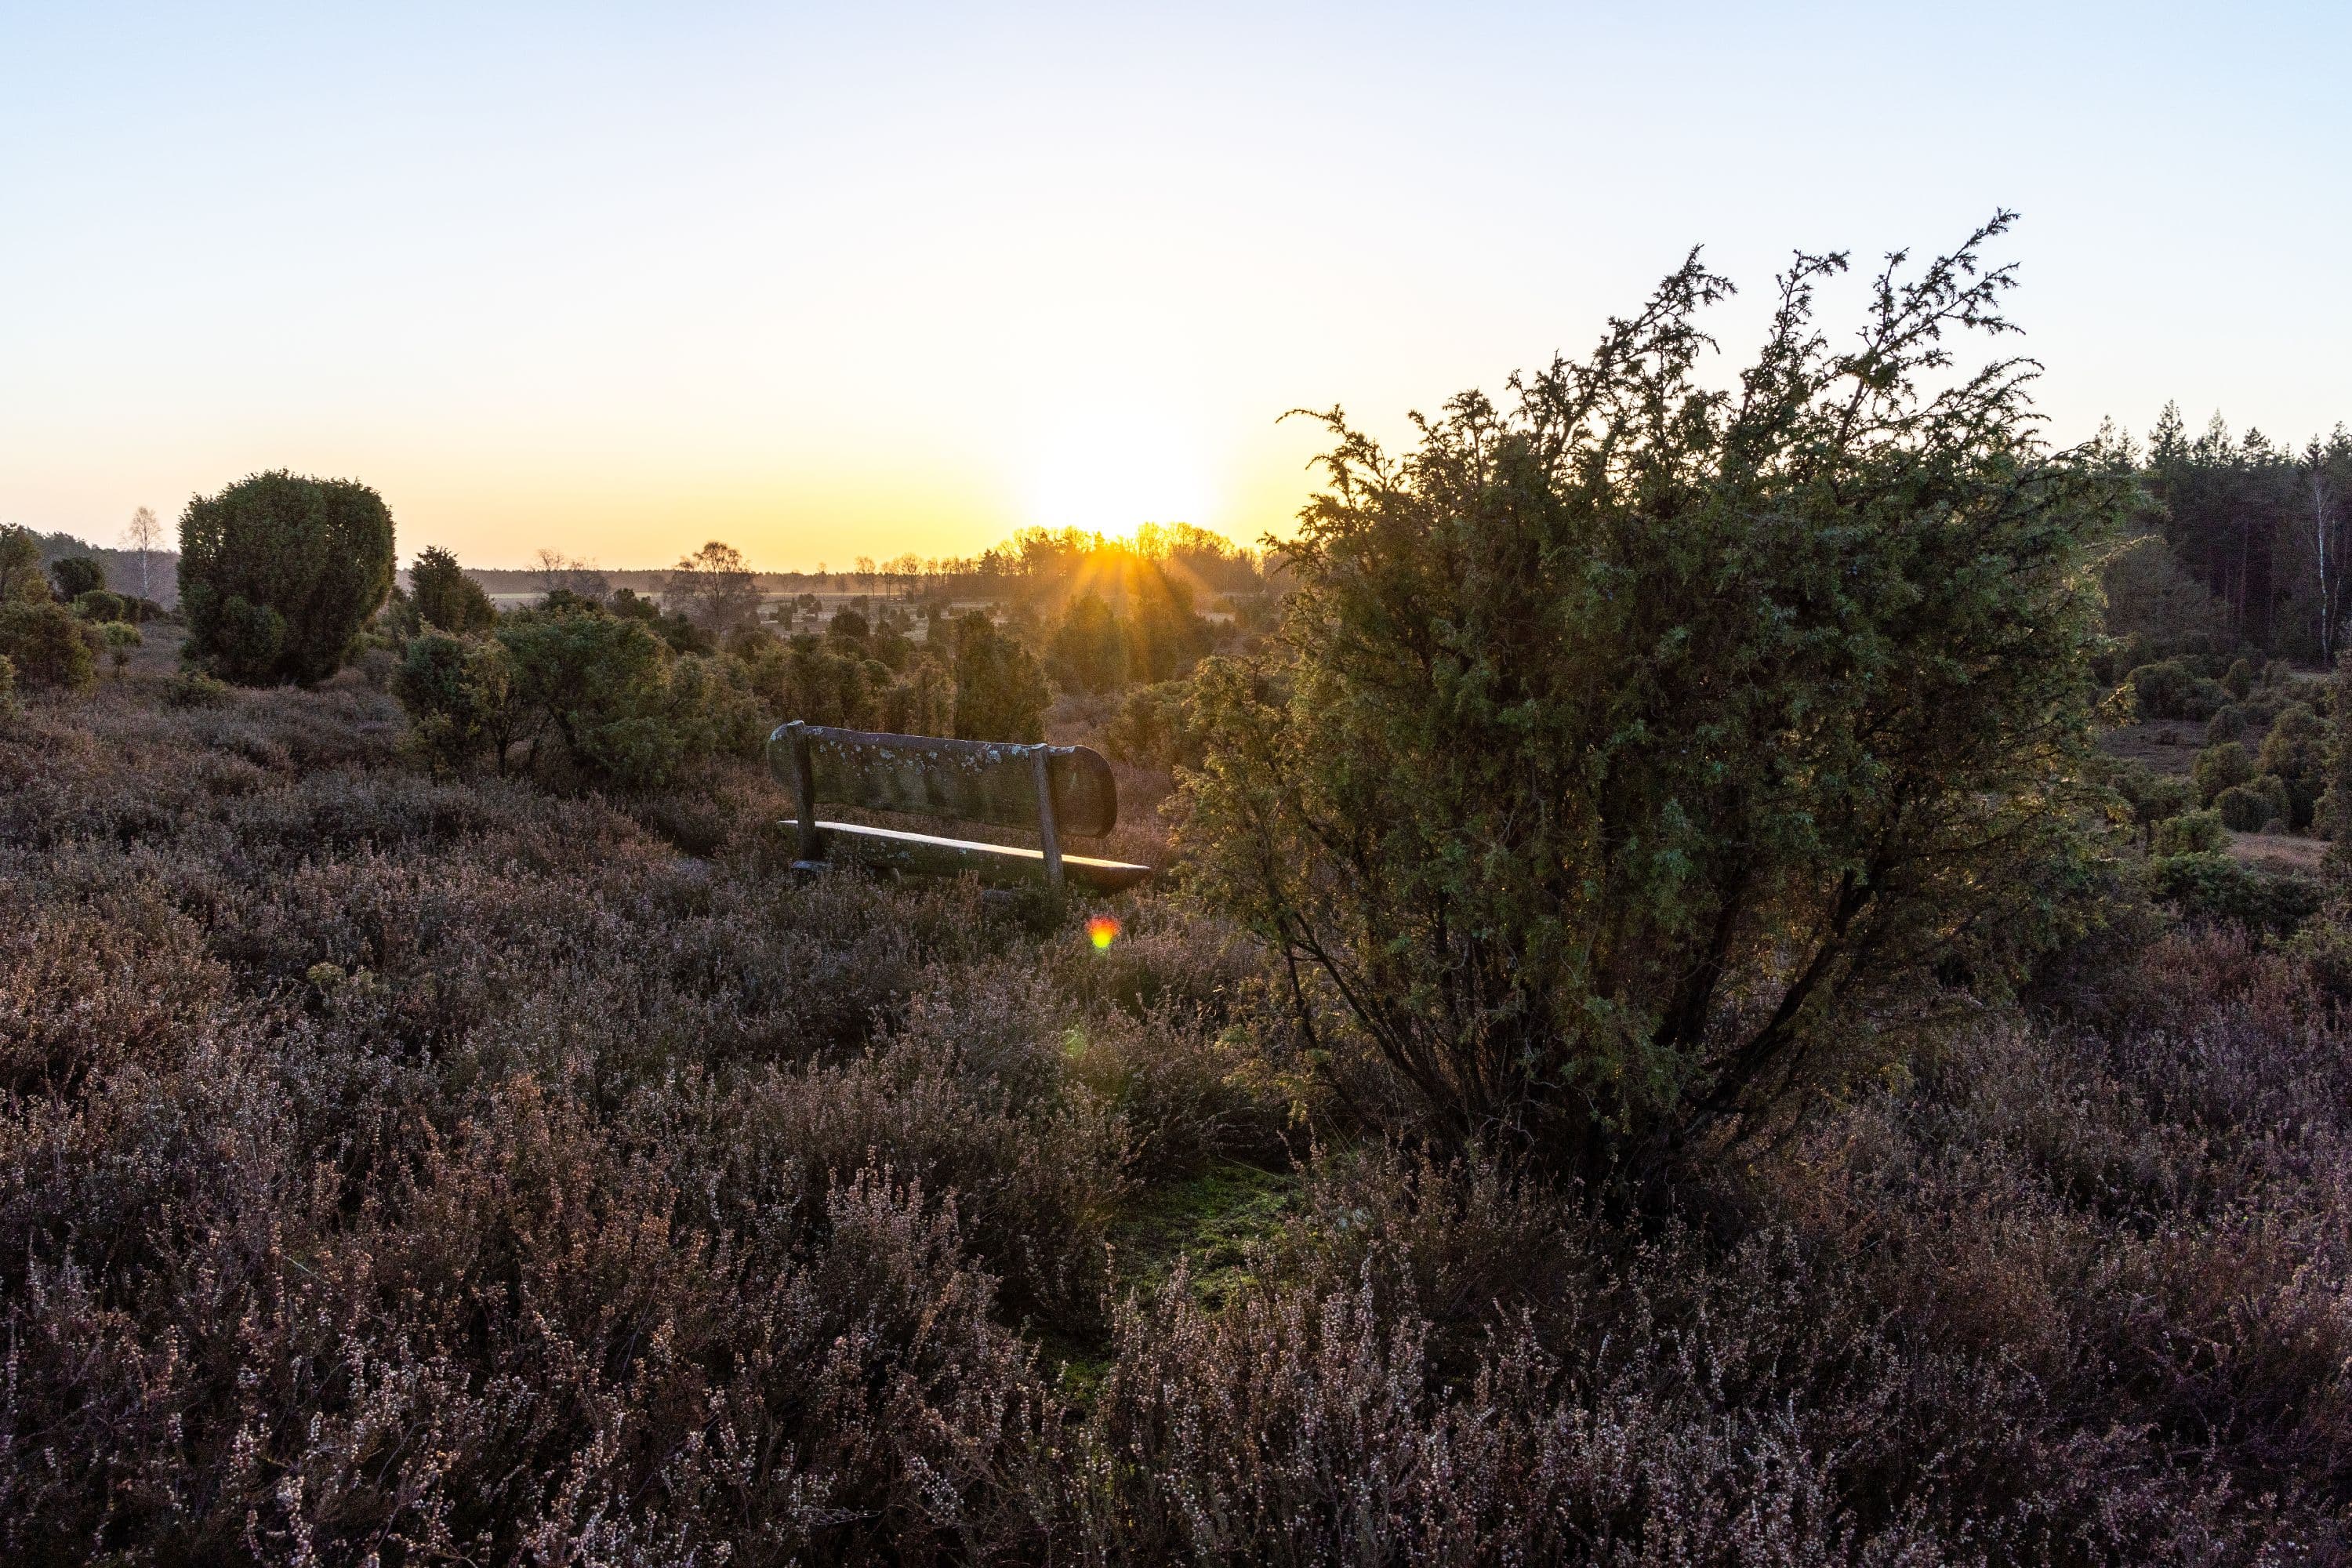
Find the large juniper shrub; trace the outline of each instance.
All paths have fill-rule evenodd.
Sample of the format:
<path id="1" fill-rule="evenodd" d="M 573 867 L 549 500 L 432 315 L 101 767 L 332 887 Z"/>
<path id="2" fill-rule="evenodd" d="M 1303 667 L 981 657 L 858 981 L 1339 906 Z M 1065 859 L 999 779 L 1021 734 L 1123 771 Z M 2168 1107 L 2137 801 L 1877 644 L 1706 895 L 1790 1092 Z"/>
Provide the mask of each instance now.
<path id="1" fill-rule="evenodd" d="M 250 476 L 213 496 L 193 499 L 180 521 L 179 584 L 189 631 L 186 654 L 226 679 L 249 684 L 321 682 L 339 668 L 394 584 L 394 523 L 377 492 L 354 481 L 317 479 L 279 470 Z"/>
<path id="2" fill-rule="evenodd" d="M 1334 415 L 1328 483 L 1287 552 L 1297 584 L 1271 652 L 1248 665 L 1212 660 L 1195 679 L 1207 762 L 1188 782 L 1190 846 L 1206 894 L 1271 943 L 1297 982 L 1298 1026 L 1337 1058 L 1376 1058 L 1455 1138 L 1507 1130 L 1575 1169 L 1773 1116 L 1808 1087 L 1880 1067 L 1945 976 L 1994 988 L 2020 952 L 2063 924 L 2096 624 L 2088 552 L 2123 501 L 2121 481 L 2100 462 L 2037 443 L 2021 362 L 1998 361 L 1937 390 L 1958 332 L 2003 330 L 1995 303 L 2010 275 L 1979 266 L 1998 221 L 1953 256 L 1879 278 L 1858 349 L 1833 351 L 1811 323 L 1814 286 L 1844 260 L 1801 257 L 1783 280 L 1769 335 L 1735 397 L 1701 384 L 1699 310 L 1728 289 L 1693 258 L 1587 359 L 1514 382 L 1510 406 L 1465 393 L 1394 457 Z"/>

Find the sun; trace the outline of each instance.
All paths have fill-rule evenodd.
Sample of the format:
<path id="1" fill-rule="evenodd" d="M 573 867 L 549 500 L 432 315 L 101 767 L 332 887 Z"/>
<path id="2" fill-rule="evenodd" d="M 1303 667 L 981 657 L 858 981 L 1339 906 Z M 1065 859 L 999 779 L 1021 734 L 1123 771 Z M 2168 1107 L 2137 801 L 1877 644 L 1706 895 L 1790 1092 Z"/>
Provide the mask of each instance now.
<path id="1" fill-rule="evenodd" d="M 1146 522 L 1206 521 L 1216 500 L 1207 463 L 1191 433 L 1168 421 L 1090 415 L 1060 419 L 1036 446 L 1025 477 L 1023 513 L 1028 523 L 1054 531 L 1074 529 L 1123 538 Z"/>

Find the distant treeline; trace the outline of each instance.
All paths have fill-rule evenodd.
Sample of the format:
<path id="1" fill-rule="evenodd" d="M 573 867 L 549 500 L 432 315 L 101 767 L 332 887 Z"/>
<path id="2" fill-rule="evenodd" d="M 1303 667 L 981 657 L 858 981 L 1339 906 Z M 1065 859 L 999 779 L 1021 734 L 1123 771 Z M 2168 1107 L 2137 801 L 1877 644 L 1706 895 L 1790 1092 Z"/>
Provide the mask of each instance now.
<path id="1" fill-rule="evenodd" d="M 743 571 L 744 583 L 758 595 L 843 595 L 944 602 L 985 602 L 1042 615 L 1058 612 L 1068 598 L 1091 591 L 1121 610 L 1139 595 L 1150 599 L 1159 579 L 1181 583 L 1201 610 L 1234 610 L 1234 602 L 1263 595 L 1281 568 L 1278 560 L 1189 524 L 1146 524 L 1130 539 L 1076 530 L 1030 529 L 974 557 L 922 557 L 910 552 L 886 561 L 859 555 L 840 570 L 824 563 L 811 571 Z M 671 595 L 677 587 L 677 569 L 607 569 L 554 550 L 541 550 L 537 565 L 526 568 L 467 568 L 468 575 L 491 595 L 541 595 L 562 590 L 597 598 L 624 588 L 642 595 Z"/>
<path id="2" fill-rule="evenodd" d="M 2116 460 L 2137 470 L 2144 497 L 2140 532 L 2164 540 L 2169 559 L 2143 557 L 2109 583 L 2116 611 L 2110 628 L 2123 635 L 2137 631 L 2153 646 L 2200 639 L 2304 663 L 2332 663 L 2343 646 L 2347 616 L 2352 605 L 2352 434 L 2342 425 L 2294 448 L 2254 430 L 2234 438 L 2218 413 L 2198 436 L 2189 433 L 2177 405 L 2168 403 L 2141 452 L 2126 436 L 2102 434 Z"/>
<path id="3" fill-rule="evenodd" d="M 91 558 L 100 564 L 106 583 L 117 592 L 149 599 L 169 609 L 177 606 L 177 552 L 160 550 L 146 552 L 95 546 L 68 532 L 47 533 L 27 530 L 40 552 L 43 570 L 59 560 L 79 557 Z"/>

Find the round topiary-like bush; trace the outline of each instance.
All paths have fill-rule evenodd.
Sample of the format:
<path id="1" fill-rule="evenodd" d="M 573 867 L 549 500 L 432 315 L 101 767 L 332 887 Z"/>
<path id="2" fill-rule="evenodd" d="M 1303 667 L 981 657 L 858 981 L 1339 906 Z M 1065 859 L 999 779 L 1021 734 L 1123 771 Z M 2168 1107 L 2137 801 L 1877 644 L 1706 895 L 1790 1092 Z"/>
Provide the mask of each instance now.
<path id="1" fill-rule="evenodd" d="M 72 603 L 74 612 L 87 621 L 101 624 L 122 622 L 131 618 L 129 602 L 103 588 L 86 591 L 75 596 Z"/>
<path id="2" fill-rule="evenodd" d="M 2274 773 L 2265 773 L 2246 787 L 2262 795 L 2270 803 L 2272 818 L 2284 824 L 2289 830 L 2300 825 L 2298 804 L 2307 807 L 2308 801 L 2298 803 L 2294 791 L 2288 782 Z"/>
<path id="3" fill-rule="evenodd" d="M 2145 721 L 2203 721 L 2227 703 L 2230 694 L 2217 682 L 2198 676 L 2179 659 L 2169 659 L 2132 668 L 2126 679 L 2133 689 L 2139 714 Z"/>
<path id="4" fill-rule="evenodd" d="M 2233 704 L 2217 710 L 2208 724 L 2206 738 L 2209 745 L 2241 740 L 2248 729 L 2247 716 L 2242 707 Z"/>
<path id="5" fill-rule="evenodd" d="M 2257 832 L 2274 814 L 2274 805 L 2268 795 L 2247 785 L 2233 785 L 2219 792 L 2214 800 L 2214 810 L 2223 826 L 2237 832 Z"/>
<path id="6" fill-rule="evenodd" d="M 2200 802 L 2210 806 L 2224 790 L 2250 783 L 2257 775 L 2253 761 L 2242 743 L 2231 740 L 2200 752 L 2192 765 L 2192 776 Z"/>
<path id="7" fill-rule="evenodd" d="M 2154 827 L 2152 851 L 2159 857 L 2218 851 L 2227 847 L 2227 837 L 2221 817 L 2216 810 L 2190 812 L 2158 823 Z"/>
<path id="8" fill-rule="evenodd" d="M 56 585 L 58 597 L 71 602 L 87 594 L 105 590 L 106 579 L 102 563 L 89 556 L 72 556 L 59 559 L 49 565 L 48 574 Z"/>
<path id="9" fill-rule="evenodd" d="M 214 497 L 194 499 L 181 519 L 180 589 L 189 630 L 187 654 L 225 678 L 246 684 L 316 683 L 335 672 L 394 584 L 394 521 L 380 496 L 362 483 L 300 477 L 280 470 L 248 477 Z"/>

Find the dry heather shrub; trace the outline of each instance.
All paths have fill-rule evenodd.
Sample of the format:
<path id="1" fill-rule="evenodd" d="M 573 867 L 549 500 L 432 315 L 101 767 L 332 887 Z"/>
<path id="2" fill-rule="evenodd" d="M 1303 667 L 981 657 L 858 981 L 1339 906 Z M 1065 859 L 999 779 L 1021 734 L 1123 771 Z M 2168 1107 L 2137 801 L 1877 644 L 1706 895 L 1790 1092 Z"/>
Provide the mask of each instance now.
<path id="1" fill-rule="evenodd" d="M 1123 1315 L 1118 1350 L 1074 1480 L 1078 1531 L 1088 1556 L 1102 1561 L 1528 1563 L 1940 1562 L 1932 1541 L 1914 1526 L 1865 1531 L 1839 1495 L 1833 1468 L 1792 1414 L 1774 1410 L 1705 1412 L 1705 1401 L 1626 1384 L 1581 1399 L 1568 1394 L 1561 1366 L 1524 1327 L 1498 1335 L 1465 1384 L 1439 1384 L 1428 1358 L 1425 1322 L 1368 1284 L 1354 1292 L 1254 1296 L 1223 1319 L 1204 1315 L 1180 1287 L 1154 1316 Z M 1677 1371 L 1703 1377 L 1705 1365 L 1685 1363 Z"/>
<path id="2" fill-rule="evenodd" d="M 884 1542 L 913 1551 L 999 1545 L 1025 1528 L 997 1501 L 1050 1414 L 1024 1348 L 992 1321 L 989 1280 L 964 1264 L 955 1208 L 876 1172 L 772 1207 L 751 1229 L 723 1235 L 692 1220 L 694 1175 L 654 1150 L 619 1151 L 574 1100 L 524 1079 L 494 1087 L 446 1139 L 406 1149 L 399 1175 L 340 1223 L 334 1185 L 311 1173 L 266 1088 L 211 1062 L 213 1091 L 176 1085 L 168 1125 L 145 1129 L 146 1167 L 175 1173 L 160 1199 L 183 1223 L 146 1228 L 154 1250 L 147 1268 L 72 1258 L 34 1263 L 13 1295 L 16 1351 L 5 1428 L 9 1544 L 29 1561 L 119 1546 L 191 1555 L 443 1558 L 538 1553 L 668 1561 L 730 1543 L 742 1560 L 857 1560 Z M 230 1137 L 190 1114 L 234 1116 Z"/>
<path id="3" fill-rule="evenodd" d="M 848 880 L 787 891 L 741 864 L 691 864 L 612 812 L 509 787 L 438 785 L 350 737 L 350 693 L 242 695 L 216 713 L 92 711 L 86 731 L 50 717 L 0 747 L 0 879 L 8 905 L 37 913 L 0 933 L 0 1047 L 15 1097 L 0 1104 L 0 1291 L 13 1357 L 0 1404 L 0 1545 L 14 1560 L 514 1557 L 793 1561 L 987 1556 L 1028 1540 L 1022 1477 L 1056 1417 L 971 1239 L 1022 1263 L 1020 1242 L 1080 1233 L 1118 1190 L 1118 1126 L 1095 1109 L 1034 1106 L 936 1055 L 949 1030 L 877 1032 L 918 991 L 1006 941 L 964 889 L 910 893 Z M 795 1082 L 798 1149 L 759 1136 L 784 1081 Z M 909 1163 L 892 1173 L 872 1152 L 904 1146 Z M 1005 1035 L 1011 1001 L 978 1034 Z"/>
<path id="4" fill-rule="evenodd" d="M 1528 1186 L 1486 1164 L 1441 1168 L 1393 1154 L 1348 1163 L 1318 1177 L 1301 1218 L 1261 1257 L 1262 1284 L 1224 1315 L 1205 1313 L 1181 1283 L 1152 1306 L 1128 1304 L 1066 1504 L 1102 1560 L 1738 1563 L 2236 1561 L 2271 1542 L 2328 1540 L 2325 1519 L 2239 1492 L 2225 1465 L 2155 1442 L 2135 1426 L 2064 1408 L 2030 1368 L 1920 1330 L 1848 1254 L 1790 1229 L 1765 1229 L 1722 1251 L 1675 1227 L 1644 1240 L 1570 1218 Z"/>
<path id="5" fill-rule="evenodd" d="M 70 902 L 37 896 L 36 886 L 0 871 L 0 905 L 22 913 L 0 926 L 0 1093 L 71 1096 L 89 1076 L 131 1061 L 154 1065 L 178 1060 L 217 1011 L 228 1011 L 228 975 L 204 952 L 202 936 L 193 924 L 150 896 Z"/>
<path id="6" fill-rule="evenodd" d="M 1707 1197 L 1706 1223 L 1625 1230 L 1493 1160 L 1444 1164 L 1345 1132 L 1380 1119 L 1377 1097 L 1348 1112 L 1300 1060 L 1255 1040 L 1270 1010 L 1254 952 L 1221 928 L 1143 900 L 1108 954 L 994 915 L 970 887 L 782 878 L 751 835 L 695 860 L 621 809 L 490 781 L 435 782 L 402 761 L 368 691 L 236 693 L 217 710 L 168 710 L 133 683 L 77 710 L 37 710 L 0 734 L 0 1554 L 11 1561 L 2326 1561 L 2345 1555 L 2352 1063 L 2335 950 L 2185 935 L 2075 987 L 2063 1026 L 1990 1020 Z M 1104 1241 L 1127 1199 L 1234 1157 L 1272 1163 L 1322 1139 L 1296 1198 L 1214 1312 L 1186 1284 L 1104 1310 Z M 1049 1384 L 1022 1329 L 1050 1330 L 1082 1375 Z"/>

